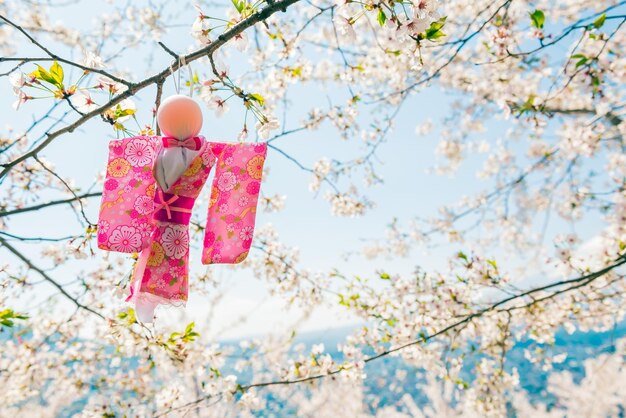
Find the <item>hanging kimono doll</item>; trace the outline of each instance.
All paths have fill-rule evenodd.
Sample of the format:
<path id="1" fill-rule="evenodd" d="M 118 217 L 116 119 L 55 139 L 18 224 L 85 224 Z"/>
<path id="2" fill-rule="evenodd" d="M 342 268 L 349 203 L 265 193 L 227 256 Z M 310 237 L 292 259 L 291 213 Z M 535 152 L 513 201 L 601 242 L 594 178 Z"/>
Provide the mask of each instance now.
<path id="1" fill-rule="evenodd" d="M 127 300 L 135 303 L 137 316 L 142 322 L 151 322 L 156 304 L 184 305 L 188 297 L 189 224 L 194 203 L 214 166 L 215 173 L 212 185 L 201 259 L 203 264 L 238 263 L 245 259 L 251 246 L 261 179 L 267 144 L 248 144 L 211 142 L 198 135 L 202 124 L 202 115 L 199 105 L 189 97 L 177 95 L 164 100 L 159 109 L 156 120 L 165 136 L 141 136 L 110 141 L 109 156 L 98 222 L 98 247 L 105 250 L 127 253 L 140 253 L 130 283 L 130 293 Z"/>

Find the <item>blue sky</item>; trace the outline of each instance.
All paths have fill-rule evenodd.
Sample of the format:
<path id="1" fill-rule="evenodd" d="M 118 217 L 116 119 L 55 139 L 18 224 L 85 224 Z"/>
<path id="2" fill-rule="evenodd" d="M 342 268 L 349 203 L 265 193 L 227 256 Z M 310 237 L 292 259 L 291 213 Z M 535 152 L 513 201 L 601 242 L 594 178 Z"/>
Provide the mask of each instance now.
<path id="1" fill-rule="evenodd" d="M 430 175 L 426 170 L 435 164 L 434 150 L 437 144 L 439 123 L 446 115 L 453 96 L 436 85 L 410 98 L 397 116 L 394 129 L 379 150 L 379 172 L 386 183 L 364 191 L 377 205 L 361 218 L 344 218 L 332 216 L 329 205 L 322 197 L 325 189 L 317 197 L 307 190 L 311 176 L 271 149 L 266 164 L 271 173 L 261 186 L 265 195 L 279 193 L 287 196 L 285 210 L 275 214 L 257 213 L 257 225 L 271 224 L 278 230 L 282 243 L 300 248 L 302 265 L 313 270 L 327 270 L 334 267 L 349 274 L 371 276 L 378 267 L 392 273 L 409 273 L 418 265 L 427 270 L 445 268 L 445 258 L 454 252 L 454 247 L 446 246 L 427 251 L 413 251 L 410 257 L 403 259 L 368 261 L 361 258 L 345 261 L 342 256 L 346 251 L 362 248 L 364 238 L 382 238 L 386 224 L 396 217 L 406 224 L 414 216 L 427 217 L 435 214 L 439 206 L 455 202 L 462 196 L 487 188 L 489 184 L 476 180 L 475 170 L 482 165 L 481 157 L 469 160 L 454 177 Z M 281 321 L 298 316 L 298 309 L 287 315 L 280 312 L 283 301 L 267 294 L 267 284 L 254 278 L 250 271 L 233 272 L 226 266 L 210 266 L 218 275 L 222 287 L 229 290 L 216 307 L 217 316 L 210 330 L 220 339 L 267 332 L 281 328 Z M 113 133 L 109 126 L 95 118 L 70 135 L 59 138 L 41 154 L 54 164 L 63 178 L 73 178 L 78 186 L 86 188 L 93 184 L 96 174 L 104 170 L 107 154 L 107 144 Z M 278 140 L 273 143 L 308 167 L 323 155 L 343 159 L 356 157 L 364 153 L 359 137 L 345 142 L 329 124 L 325 123 L 318 131 L 298 133 Z M 66 206 L 57 206 L 35 214 L 14 216 L 9 223 L 11 233 L 21 236 L 61 236 L 80 232 L 73 212 Z M 312 106 L 325 106 L 330 96 L 336 104 L 343 104 L 347 96 L 345 91 L 331 85 L 295 87 L 289 91 L 289 98 L 297 105 L 287 114 L 286 129 L 296 127 Z M 212 141 L 235 141 L 242 124 L 243 109 L 233 100 L 229 115 L 219 119 L 203 104 L 204 122 L 202 134 Z M 0 111 L 4 116 L 0 128 L 11 127 L 19 131 L 51 104 L 51 100 L 26 103 L 18 113 L 11 108 L 12 94 L 7 79 L 2 80 L 0 92 L 5 99 L 0 104 Z M 162 69 L 170 62 L 170 57 L 156 46 L 143 56 L 136 52 L 122 59 L 119 68 L 133 70 L 139 79 Z M 174 51 L 185 51 L 193 42 L 189 30 L 195 16 L 195 10 L 190 4 L 174 21 L 186 24 L 163 35 L 161 39 Z M 304 325 L 303 330 L 321 329 L 355 322 L 339 310 L 322 308 Z M 85 28 L 106 5 L 90 2 L 89 9 L 82 3 L 59 10 L 58 18 L 66 21 L 80 12 L 81 19 L 72 19 L 77 28 Z M 71 263 L 50 273 L 65 284 L 97 264 L 101 251 L 94 258 Z M 207 312 L 206 301 L 191 293 L 187 315 L 202 326 Z M 140 122 L 149 123 L 154 91 L 150 89 L 136 98 Z M 226 332 L 220 332 L 237 313 L 251 313 L 248 323 Z M 229 67 L 235 76 L 250 70 L 248 65 L 238 54 L 233 54 Z M 490 142 L 503 135 L 502 122 L 494 121 L 483 137 Z M 422 137 L 415 136 L 415 128 L 430 119 L 436 124 L 433 133 Z M 90 199 L 87 214 L 94 223 L 97 219 L 99 198 Z M 19 248 L 37 259 L 41 245 L 20 243 Z M 193 269 L 204 269 L 199 260 L 200 249 L 197 245 L 192 251 Z M 16 302 L 16 308 L 30 309 L 38 299 Z M 201 73 L 209 73 L 205 63 L 195 62 L 192 69 Z M 19 55 L 37 52 L 31 45 L 21 44 Z M 165 95 L 176 93 L 170 79 L 165 85 Z M 593 221 L 585 233 L 591 237 L 599 224 Z M 6 251 L 0 250 L 0 259 L 16 262 Z M 41 193 L 42 201 L 58 197 L 57 193 Z M 52 289 L 41 287 L 37 296 L 47 296 Z M 68 58 L 73 55 L 61 48 L 56 51 Z M 222 16 L 224 10 L 218 9 L 213 15 Z M 175 317 L 181 312 L 161 314 Z M 74 58 L 80 58 L 80 52 L 74 50 Z M 359 178 L 354 183 L 362 189 Z M 153 53 L 153 62 L 146 60 Z M 120 300 L 120 310 L 125 304 Z"/>

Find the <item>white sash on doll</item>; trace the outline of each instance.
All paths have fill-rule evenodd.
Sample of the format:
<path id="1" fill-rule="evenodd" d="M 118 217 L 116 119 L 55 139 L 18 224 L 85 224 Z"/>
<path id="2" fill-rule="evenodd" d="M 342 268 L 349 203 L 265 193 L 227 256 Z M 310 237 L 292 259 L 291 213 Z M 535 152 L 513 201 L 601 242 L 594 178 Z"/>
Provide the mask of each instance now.
<path id="1" fill-rule="evenodd" d="M 186 171 L 190 164 L 199 153 L 201 150 L 193 150 L 182 147 L 173 147 L 171 148 L 163 148 L 161 153 L 157 156 L 155 174 L 156 180 L 163 190 L 167 191 L 172 184 Z"/>

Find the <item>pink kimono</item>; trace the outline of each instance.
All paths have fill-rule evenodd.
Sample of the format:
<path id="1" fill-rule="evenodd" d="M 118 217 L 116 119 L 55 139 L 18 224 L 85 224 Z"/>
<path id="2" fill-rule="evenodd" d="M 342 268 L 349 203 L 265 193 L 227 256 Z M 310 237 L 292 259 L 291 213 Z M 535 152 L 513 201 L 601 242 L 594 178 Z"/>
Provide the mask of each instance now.
<path id="1" fill-rule="evenodd" d="M 105 250 L 129 253 L 140 253 L 135 268 L 127 301 L 135 302 L 139 317 L 150 318 L 156 304 L 184 305 L 188 296 L 189 223 L 194 202 L 200 193 L 214 164 L 216 169 L 212 187 L 202 253 L 202 264 L 239 263 L 245 259 L 251 245 L 263 166 L 267 149 L 266 144 L 237 144 L 209 142 L 202 137 L 193 137 L 198 152 L 182 175 L 164 191 L 154 177 L 155 162 L 162 151 L 168 145 L 166 137 L 135 137 L 110 141 L 109 156 L 98 224 L 98 247 Z"/>

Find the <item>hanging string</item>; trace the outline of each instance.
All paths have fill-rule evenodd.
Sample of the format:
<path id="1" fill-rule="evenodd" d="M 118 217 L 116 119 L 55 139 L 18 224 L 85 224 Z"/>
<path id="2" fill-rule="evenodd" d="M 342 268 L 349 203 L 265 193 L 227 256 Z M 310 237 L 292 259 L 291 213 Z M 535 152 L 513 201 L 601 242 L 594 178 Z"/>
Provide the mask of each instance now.
<path id="1" fill-rule="evenodd" d="M 181 86 L 182 85 L 181 78 L 181 67 L 187 67 L 189 74 L 189 97 L 193 97 L 193 72 L 190 64 L 186 64 L 186 59 L 184 55 L 180 55 L 178 58 L 179 65 L 176 71 L 178 72 L 177 76 L 173 78 L 173 83 L 177 94 L 180 94 Z M 170 63 L 170 73 L 173 75 L 175 71 L 173 67 L 173 63 Z"/>
<path id="2" fill-rule="evenodd" d="M 194 84 L 193 73 L 191 66 L 191 64 L 188 64 L 187 67 L 188 67 L 189 75 L 190 90 L 189 93 L 190 98 L 193 97 Z"/>
<path id="3" fill-rule="evenodd" d="M 181 64 L 179 68 L 178 79 L 179 89 L 180 91 L 181 81 L 181 73 L 180 68 L 181 68 L 186 66 L 188 70 L 189 74 L 189 96 L 193 98 L 193 74 L 192 70 L 191 65 L 186 63 L 186 60 L 184 54 L 179 57 Z"/>
<path id="4" fill-rule="evenodd" d="M 181 80 L 181 68 L 186 65 L 186 64 L 184 56 L 179 56 L 179 64 L 180 62 L 178 69 L 178 79 L 177 94 L 180 94 Z"/>
<path id="5" fill-rule="evenodd" d="M 176 80 L 177 79 L 173 78 L 173 83 L 177 94 L 179 94 L 180 90 L 180 88 L 179 83 L 177 86 Z M 175 71 L 173 68 L 173 64 L 171 62 L 169 67 L 170 69 L 170 73 L 173 75 Z M 180 76 L 180 72 L 179 70 L 179 74 Z"/>
<path id="6" fill-rule="evenodd" d="M 179 55 L 178 60 L 179 64 L 177 69 L 178 75 L 173 78 L 174 87 L 176 90 L 176 94 L 180 94 L 180 89 L 182 84 L 181 79 L 181 68 L 186 67 L 189 72 L 189 97 L 193 97 L 193 71 L 191 67 L 191 64 L 187 64 L 187 60 L 186 60 L 184 55 Z M 173 76 L 174 72 L 174 67 L 173 63 L 170 63 L 170 72 Z"/>

